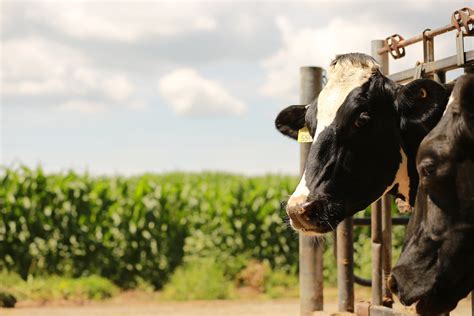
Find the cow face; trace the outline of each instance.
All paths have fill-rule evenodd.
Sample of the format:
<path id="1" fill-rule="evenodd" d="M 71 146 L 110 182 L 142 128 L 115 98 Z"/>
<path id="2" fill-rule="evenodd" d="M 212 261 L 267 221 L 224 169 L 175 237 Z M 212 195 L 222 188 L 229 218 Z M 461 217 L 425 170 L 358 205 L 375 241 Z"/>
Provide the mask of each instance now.
<path id="1" fill-rule="evenodd" d="M 296 138 L 298 130 L 306 124 L 313 137 L 303 176 L 295 191 L 288 201 L 286 208 L 292 227 L 309 235 L 324 233 L 334 229 L 340 221 L 365 208 L 389 190 L 396 187 L 402 197 L 408 201 L 410 197 L 410 189 L 416 189 L 417 181 L 414 157 L 409 155 L 419 143 L 416 139 L 421 140 L 440 118 L 447 102 L 447 93 L 441 85 L 429 80 L 417 80 L 405 86 L 399 86 L 381 74 L 379 67 L 371 57 L 361 54 L 346 54 L 338 57 L 332 62 L 328 72 L 328 81 L 317 100 L 307 106 L 291 106 L 281 112 L 275 122 L 278 129 L 285 135 Z M 413 142 L 403 142 L 404 133 L 413 129 Z M 414 178 L 409 181 L 410 173 Z"/>
<path id="2" fill-rule="evenodd" d="M 417 160 L 417 164 L 421 179 L 420 191 L 417 200 L 422 206 L 417 208 L 410 220 L 402 254 L 389 279 L 389 286 L 399 297 L 402 303 L 409 305 L 417 302 L 417 312 L 421 314 L 441 314 L 454 309 L 458 301 L 474 289 L 474 275 L 471 270 L 474 265 L 474 89 L 474 75 L 465 75 L 458 80 L 450 99 L 447 110 L 439 123 L 427 136 L 420 145 Z"/>

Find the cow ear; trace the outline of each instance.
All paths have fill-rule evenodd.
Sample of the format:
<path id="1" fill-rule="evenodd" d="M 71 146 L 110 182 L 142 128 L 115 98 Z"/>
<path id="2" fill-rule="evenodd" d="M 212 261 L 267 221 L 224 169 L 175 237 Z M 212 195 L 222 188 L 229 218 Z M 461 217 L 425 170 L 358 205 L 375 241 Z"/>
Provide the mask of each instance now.
<path id="1" fill-rule="evenodd" d="M 462 111 L 469 114 L 470 116 L 474 116 L 474 74 L 469 74 L 462 76 L 458 81 L 459 86 L 460 84 L 459 100 Z"/>
<path id="2" fill-rule="evenodd" d="M 398 89 L 396 99 L 396 105 L 397 111 L 401 117 L 402 121 L 414 121 L 418 123 L 435 124 L 439 121 L 445 109 L 449 96 L 448 88 L 430 79 L 417 79 Z M 430 130 L 434 125 L 429 128 Z"/>
<path id="3" fill-rule="evenodd" d="M 306 105 L 291 105 L 281 111 L 277 116 L 275 120 L 275 125 L 278 130 L 283 134 L 292 138 L 296 140 L 298 137 L 298 131 L 305 126 L 305 117 L 307 109 Z"/>

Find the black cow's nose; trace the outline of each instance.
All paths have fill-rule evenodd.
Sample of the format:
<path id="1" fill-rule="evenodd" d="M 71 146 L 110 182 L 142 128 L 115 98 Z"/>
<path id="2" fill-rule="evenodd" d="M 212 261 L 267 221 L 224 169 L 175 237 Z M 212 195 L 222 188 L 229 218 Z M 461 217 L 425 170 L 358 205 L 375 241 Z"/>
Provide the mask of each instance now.
<path id="1" fill-rule="evenodd" d="M 387 280 L 387 285 L 391 292 L 397 295 L 398 295 L 398 284 L 394 275 L 392 274 L 390 274 L 389 278 Z"/>
<path id="2" fill-rule="evenodd" d="M 432 159 L 430 158 L 425 158 L 427 159 L 423 159 L 418 165 L 418 170 L 420 174 L 420 176 L 425 177 L 427 177 L 433 175 L 435 171 L 435 165 Z"/>

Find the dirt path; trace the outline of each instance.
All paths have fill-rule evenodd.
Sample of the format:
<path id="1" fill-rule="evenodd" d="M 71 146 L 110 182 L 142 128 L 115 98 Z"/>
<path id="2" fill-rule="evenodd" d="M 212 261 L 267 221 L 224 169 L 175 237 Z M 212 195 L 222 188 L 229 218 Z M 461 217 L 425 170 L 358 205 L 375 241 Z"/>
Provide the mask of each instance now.
<path id="1" fill-rule="evenodd" d="M 262 316 L 278 316 L 299 315 L 299 301 L 296 299 L 280 299 L 278 300 L 246 300 L 212 301 L 170 302 L 155 302 L 151 303 L 137 302 L 116 302 L 96 303 L 80 306 L 52 306 L 34 307 L 20 306 L 14 309 L 0 309 L 0 316 L 153 316 L 185 316 L 189 315 L 202 316 L 251 316 L 255 315 Z M 470 316 L 470 300 L 466 299 L 460 303 L 457 309 L 450 314 L 453 316 Z M 327 312 L 335 312 L 337 308 L 336 302 L 329 302 L 325 304 Z"/>

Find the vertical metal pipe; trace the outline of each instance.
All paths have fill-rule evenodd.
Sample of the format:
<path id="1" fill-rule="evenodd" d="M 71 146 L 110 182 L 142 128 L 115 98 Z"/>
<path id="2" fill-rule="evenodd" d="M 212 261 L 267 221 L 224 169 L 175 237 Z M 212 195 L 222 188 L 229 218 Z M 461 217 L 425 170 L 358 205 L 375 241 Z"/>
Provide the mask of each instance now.
<path id="1" fill-rule="evenodd" d="M 323 248 L 319 243 L 315 243 L 313 239 L 300 233 L 299 236 L 299 269 L 300 291 L 300 315 L 305 316 L 313 314 L 313 311 L 319 311 L 323 310 Z M 322 89 L 323 84 L 324 70 L 319 67 L 300 67 L 300 100 L 301 104 L 309 104 L 317 97 Z M 311 143 L 300 143 L 300 174 L 303 175 L 306 159 L 310 149 Z"/>
<path id="2" fill-rule="evenodd" d="M 423 40 L 423 49 L 424 61 L 425 63 L 429 62 L 434 61 L 434 38 L 432 37 L 428 37 L 424 35 Z M 440 82 L 440 80 L 439 76 L 435 73 L 433 75 L 429 75 L 425 78 L 433 79 L 436 81 Z M 422 33 L 425 34 L 425 33 L 426 32 Z"/>
<path id="3" fill-rule="evenodd" d="M 338 307 L 339 311 L 343 311 L 354 312 L 354 273 L 353 250 L 353 218 L 349 217 L 342 221 L 337 228 L 337 273 L 338 295 Z"/>
<path id="4" fill-rule="evenodd" d="M 381 198 L 379 200 L 373 203 L 371 210 L 371 229 L 372 251 L 372 304 L 377 305 L 382 305 L 382 221 Z"/>
<path id="5" fill-rule="evenodd" d="M 383 40 L 372 40 L 371 43 L 371 54 L 374 59 L 379 63 L 382 68 L 382 73 L 386 75 L 390 74 L 389 73 L 389 57 L 388 53 L 385 53 L 381 55 L 379 55 L 377 51 L 385 46 L 385 41 Z"/>
<path id="6" fill-rule="evenodd" d="M 386 287 L 382 285 L 386 282 L 384 282 L 383 275 L 387 275 L 390 273 L 391 265 L 391 212 L 390 207 L 384 207 L 384 211 L 382 216 L 382 200 L 387 201 L 388 197 L 384 197 L 372 204 L 371 213 L 371 229 L 372 251 L 372 304 L 378 305 L 382 305 L 382 294 L 384 293 L 386 297 L 391 297 L 390 291 L 386 290 L 381 290 Z M 372 55 L 376 61 L 380 64 L 383 74 L 388 75 L 389 73 L 389 65 L 388 54 L 379 55 L 377 51 L 385 45 L 384 40 L 373 40 L 371 43 L 372 51 Z M 382 220 L 383 215 L 383 222 L 385 225 L 385 233 L 383 233 Z M 383 258 L 385 258 L 385 265 L 383 265 Z M 385 268 L 383 274 L 382 271 L 383 267 Z"/>
<path id="7" fill-rule="evenodd" d="M 392 294 L 387 285 L 387 280 L 391 272 L 392 262 L 392 234 L 391 197 L 385 194 L 382 198 L 382 261 L 383 277 L 382 281 L 383 289 L 383 293 L 382 304 L 388 307 L 392 307 L 393 303 L 393 298 Z"/>
<path id="8" fill-rule="evenodd" d="M 474 316 L 474 290 L 472 291 L 471 292 L 471 315 Z M 474 74 L 474 66 L 471 65 L 464 68 L 464 73 L 470 73 Z"/>
<path id="9" fill-rule="evenodd" d="M 472 291 L 471 292 L 471 315 L 474 316 L 474 290 Z"/>

